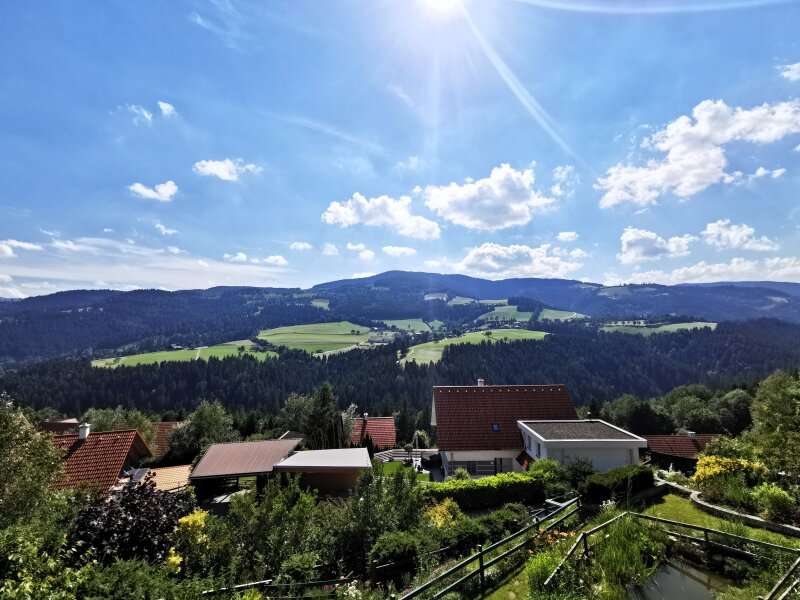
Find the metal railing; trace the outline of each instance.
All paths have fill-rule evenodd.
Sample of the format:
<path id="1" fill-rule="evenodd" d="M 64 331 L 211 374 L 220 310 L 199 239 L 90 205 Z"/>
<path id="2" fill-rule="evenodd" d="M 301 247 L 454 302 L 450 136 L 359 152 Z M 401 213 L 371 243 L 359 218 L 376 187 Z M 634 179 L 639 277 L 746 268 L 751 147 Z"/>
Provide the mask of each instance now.
<path id="1" fill-rule="evenodd" d="M 531 524 L 508 536 L 487 546 L 479 545 L 476 552 L 425 583 L 399 597 L 397 600 L 410 600 L 432 590 L 455 575 L 463 573 L 460 577 L 441 588 L 431 596 L 431 600 L 437 600 L 458 588 L 472 579 L 478 576 L 481 589 L 485 589 L 486 579 L 486 570 L 490 567 L 524 549 L 538 536 L 553 529 L 579 511 L 578 503 L 580 498 L 574 498 L 543 516 L 534 518 Z M 523 539 L 497 555 L 493 555 L 499 548 L 521 538 L 534 530 L 535 534 L 531 537 Z M 561 515 L 558 519 L 550 523 L 540 530 L 540 524 Z M 566 512 L 570 507 L 575 507 L 572 511 Z M 477 567 L 469 568 L 477 562 Z"/>

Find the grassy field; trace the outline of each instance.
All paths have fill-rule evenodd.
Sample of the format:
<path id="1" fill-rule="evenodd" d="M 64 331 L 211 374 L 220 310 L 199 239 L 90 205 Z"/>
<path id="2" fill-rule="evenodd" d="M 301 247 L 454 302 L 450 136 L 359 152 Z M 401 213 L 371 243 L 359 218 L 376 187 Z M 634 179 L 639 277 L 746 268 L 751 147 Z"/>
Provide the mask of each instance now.
<path id="1" fill-rule="evenodd" d="M 424 295 L 424 300 L 428 301 L 435 300 L 440 300 L 447 301 L 447 294 L 445 293 L 429 293 Z"/>
<path id="2" fill-rule="evenodd" d="M 92 366 L 110 368 L 121 366 L 134 366 L 152 364 L 158 364 L 162 362 L 178 362 L 194 360 L 207 360 L 212 357 L 220 359 L 231 356 L 236 356 L 240 354 L 239 348 L 245 346 L 245 352 L 260 360 L 277 357 L 277 353 L 271 351 L 265 352 L 254 352 L 249 350 L 253 343 L 248 340 L 240 340 L 203 348 L 152 352 L 92 361 Z"/>
<path id="3" fill-rule="evenodd" d="M 320 308 L 324 310 L 329 310 L 329 302 L 331 302 L 327 299 L 312 299 L 311 301 L 311 305 Z"/>
<path id="4" fill-rule="evenodd" d="M 432 320 L 427 323 L 431 330 L 436 331 L 441 329 L 444 328 L 445 323 L 439 320 Z"/>
<path id="5" fill-rule="evenodd" d="M 710 322 L 685 322 L 679 323 L 640 327 L 610 325 L 601 327 L 602 331 L 613 333 L 622 333 L 647 336 L 662 333 L 670 333 L 679 331 L 706 328 L 715 329 L 718 323 Z"/>
<path id="6" fill-rule="evenodd" d="M 384 476 L 391 476 L 396 472 L 402 470 L 410 470 L 411 468 L 403 463 L 399 461 L 391 461 L 383 464 L 383 472 Z M 418 481 L 430 481 L 430 473 L 418 473 L 417 476 Z"/>
<path id="7" fill-rule="evenodd" d="M 382 322 L 388 326 L 393 326 L 400 330 L 416 333 L 421 332 L 427 332 L 432 329 L 421 319 L 403 319 L 401 320 L 383 320 Z"/>
<path id="8" fill-rule="evenodd" d="M 471 304 L 476 302 L 476 300 L 472 298 L 460 296 L 456 296 L 449 300 L 448 305 L 464 305 Z"/>
<path id="9" fill-rule="evenodd" d="M 345 321 L 340 322 L 311 324 L 283 327 L 267 330 L 260 332 L 258 337 L 277 346 L 284 346 L 312 353 L 339 351 L 368 342 L 370 332 L 369 328 Z"/>
<path id="10" fill-rule="evenodd" d="M 458 344 L 478 344 L 485 341 L 541 340 L 547 335 L 545 332 L 516 329 L 491 329 L 486 331 L 476 332 L 471 332 L 459 337 L 429 342 L 413 346 L 409 350 L 403 362 L 415 362 L 421 364 L 425 364 L 439 361 L 446 346 Z"/>
<path id="11" fill-rule="evenodd" d="M 503 306 L 508 304 L 508 299 L 487 299 L 485 300 L 480 300 L 479 303 L 484 305 L 491 306 Z"/>
<path id="12" fill-rule="evenodd" d="M 537 318 L 540 321 L 545 320 L 562 321 L 566 321 L 586 318 L 586 315 L 576 312 L 545 308 L 541 310 Z"/>
<path id="13" fill-rule="evenodd" d="M 523 312 L 518 310 L 516 306 L 502 305 L 496 305 L 493 310 L 478 317 L 478 320 L 490 322 L 493 321 L 515 321 L 526 322 L 530 320 L 533 314 L 532 312 Z"/>

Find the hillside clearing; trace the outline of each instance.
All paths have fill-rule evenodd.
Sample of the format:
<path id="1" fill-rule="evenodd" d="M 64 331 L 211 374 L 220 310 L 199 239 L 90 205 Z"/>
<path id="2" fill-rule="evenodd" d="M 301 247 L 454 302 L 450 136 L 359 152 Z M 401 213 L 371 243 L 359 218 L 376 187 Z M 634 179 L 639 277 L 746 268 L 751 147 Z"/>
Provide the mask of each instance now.
<path id="1" fill-rule="evenodd" d="M 508 304 L 508 299 L 485 299 L 478 302 L 483 305 L 492 306 L 502 306 Z"/>
<path id="2" fill-rule="evenodd" d="M 471 332 L 458 337 L 423 343 L 411 347 L 402 361 L 404 365 L 408 362 L 415 362 L 419 364 L 437 363 L 441 358 L 445 347 L 458 344 L 479 344 L 483 342 L 527 340 L 541 340 L 548 334 L 544 332 L 519 329 L 492 329 L 484 331 Z"/>
<path id="3" fill-rule="evenodd" d="M 474 303 L 477 301 L 473 298 L 461 296 L 456 296 L 449 300 L 448 305 L 465 305 Z"/>
<path id="4" fill-rule="evenodd" d="M 339 351 L 356 347 L 361 344 L 366 344 L 370 337 L 370 329 L 347 321 L 290 326 L 261 331 L 257 337 L 277 346 L 285 346 L 292 349 L 302 350 L 313 354 L 324 352 Z"/>
<path id="5" fill-rule="evenodd" d="M 324 299 L 319 298 L 319 299 L 311 299 L 311 305 L 324 310 L 329 310 L 330 306 L 329 305 L 330 301 L 328 299 Z"/>
<path id="6" fill-rule="evenodd" d="M 648 336 L 650 335 L 664 333 L 671 333 L 684 330 L 690 330 L 706 328 L 713 330 L 717 328 L 717 323 L 713 322 L 692 322 L 676 323 L 647 326 L 626 326 L 608 325 L 601 327 L 601 330 L 610 333 L 621 333 Z"/>
<path id="7" fill-rule="evenodd" d="M 497 322 L 505 322 L 510 321 L 525 322 L 529 321 L 534 314 L 531 312 L 527 312 L 519 311 L 517 307 L 512 305 L 496 305 L 493 310 L 478 317 L 478 321 Z"/>
<path id="8" fill-rule="evenodd" d="M 544 320 L 563 321 L 582 319 L 588 318 L 586 317 L 588 316 L 577 312 L 545 308 L 541 310 L 537 318 L 540 321 Z"/>
<path id="9" fill-rule="evenodd" d="M 110 368 L 121 366 L 133 366 L 153 364 L 159 364 L 163 362 L 184 362 L 194 360 L 207 360 L 212 357 L 219 359 L 247 354 L 261 361 L 279 356 L 273 351 L 258 352 L 251 350 L 252 343 L 248 340 L 238 340 L 208 347 L 153 352 L 103 359 L 93 360 L 91 364 L 95 367 Z M 244 347 L 244 351 L 240 351 L 240 347 Z"/>
<path id="10" fill-rule="evenodd" d="M 401 319 L 399 320 L 382 320 L 381 322 L 390 327 L 395 327 L 399 330 L 415 333 L 427 332 L 431 331 L 431 327 L 421 319 Z"/>

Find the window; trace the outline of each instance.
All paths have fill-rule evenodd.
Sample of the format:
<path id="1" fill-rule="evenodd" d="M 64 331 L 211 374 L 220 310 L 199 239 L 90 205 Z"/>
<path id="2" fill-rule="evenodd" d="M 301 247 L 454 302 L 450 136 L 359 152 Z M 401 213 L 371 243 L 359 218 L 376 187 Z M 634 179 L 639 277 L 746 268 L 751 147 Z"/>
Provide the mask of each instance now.
<path id="1" fill-rule="evenodd" d="M 491 427 L 491 431 L 496 433 L 499 432 L 500 432 L 500 424 L 498 423 L 492 423 Z"/>
<path id="2" fill-rule="evenodd" d="M 541 457 L 541 444 L 538 442 L 537 441 L 536 448 L 536 454 L 537 458 Z"/>

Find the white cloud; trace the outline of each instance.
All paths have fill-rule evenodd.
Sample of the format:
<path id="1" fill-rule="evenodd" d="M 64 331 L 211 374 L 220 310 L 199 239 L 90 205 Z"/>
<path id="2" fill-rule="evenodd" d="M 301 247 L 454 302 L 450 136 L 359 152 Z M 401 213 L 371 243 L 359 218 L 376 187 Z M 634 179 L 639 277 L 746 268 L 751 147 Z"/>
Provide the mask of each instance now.
<path id="1" fill-rule="evenodd" d="M 141 183 L 137 183 L 131 184 L 128 188 L 133 194 L 141 198 L 155 200 L 162 202 L 170 202 L 178 190 L 178 186 L 171 180 L 156 185 L 152 188 L 148 187 Z"/>
<path id="2" fill-rule="evenodd" d="M 33 243 L 21 241 L 14 239 L 7 239 L 5 240 L 0 240 L 0 244 L 7 246 L 12 249 L 14 248 L 28 251 L 41 251 L 44 249 L 41 245 Z"/>
<path id="3" fill-rule="evenodd" d="M 312 244 L 302 241 L 297 241 L 290 244 L 289 248 L 294 251 L 308 251 L 313 249 Z"/>
<path id="4" fill-rule="evenodd" d="M 329 243 L 325 243 L 322 249 L 322 254 L 326 256 L 334 256 L 339 255 L 339 251 L 335 244 Z"/>
<path id="5" fill-rule="evenodd" d="M 778 169 L 774 169 L 770 174 L 773 179 L 778 178 L 782 176 L 787 172 L 786 168 L 780 168 Z"/>
<path id="6" fill-rule="evenodd" d="M 155 230 L 156 228 L 160 232 L 162 236 L 169 236 L 177 234 L 179 230 L 169 228 L 165 226 L 159 222 L 154 223 Z"/>
<path id="7" fill-rule="evenodd" d="M 800 62 L 796 63 L 778 66 L 781 76 L 790 81 L 800 81 Z"/>
<path id="8" fill-rule="evenodd" d="M 647 261 L 656 260 L 666 257 L 670 258 L 689 255 L 689 245 L 697 239 L 691 235 L 676 236 L 666 239 L 651 231 L 630 227 L 626 227 L 620 238 L 621 250 L 617 255 L 618 260 L 624 264 L 636 264 Z"/>
<path id="9" fill-rule="evenodd" d="M 396 84 L 387 84 L 387 90 L 393 95 L 406 105 L 409 109 L 416 109 L 416 104 L 410 96 L 405 91 L 402 87 Z"/>
<path id="10" fill-rule="evenodd" d="M 572 242 L 576 241 L 579 237 L 578 233 L 573 231 L 566 231 L 560 232 L 556 236 L 559 241 L 564 242 Z"/>
<path id="11" fill-rule="evenodd" d="M 242 252 L 236 252 L 235 254 L 231 254 L 225 253 L 223 256 L 224 259 L 229 262 L 239 263 L 243 263 L 247 262 L 248 258 L 246 253 Z"/>
<path id="12" fill-rule="evenodd" d="M 0 258 L 11 258 L 16 256 L 12 248 L 7 244 L 0 242 Z"/>
<path id="13" fill-rule="evenodd" d="M 57 237 L 60 235 L 58 231 L 54 230 L 49 230 L 42 228 L 40 228 L 40 232 L 50 237 Z"/>
<path id="14" fill-rule="evenodd" d="M 765 236 L 759 238 L 755 237 L 755 230 L 747 224 L 735 225 L 728 219 L 722 219 L 707 224 L 701 235 L 706 244 L 721 249 L 741 249 L 755 251 L 776 251 L 779 247 L 777 243 Z"/>
<path id="15" fill-rule="evenodd" d="M 524 170 L 516 170 L 507 163 L 494 168 L 488 177 L 475 181 L 468 179 L 462 184 L 452 183 L 446 186 L 426 186 L 423 193 L 427 207 L 448 221 L 470 229 L 492 231 L 529 223 L 535 212 L 543 210 L 553 205 L 555 201 L 542 195 L 534 189 L 534 175 L 532 167 Z"/>
<path id="16" fill-rule="evenodd" d="M 580 261 L 559 256 L 554 251 L 558 249 L 548 244 L 533 247 L 526 245 L 503 245 L 495 243 L 485 243 L 479 246 L 471 248 L 461 260 L 448 266 L 458 271 L 485 278 L 494 279 L 513 277 L 531 277 L 564 278 L 584 266 Z"/>
<path id="17" fill-rule="evenodd" d="M 11 276 L 3 274 L 0 274 L 0 283 L 10 283 L 12 280 Z"/>
<path id="18" fill-rule="evenodd" d="M 159 100 L 157 103 L 163 117 L 168 118 L 175 116 L 177 113 L 175 107 L 171 104 L 167 102 Z"/>
<path id="19" fill-rule="evenodd" d="M 407 256 L 411 256 L 416 254 L 416 249 L 411 247 L 395 246 L 384 246 L 382 249 L 383 253 L 394 257 Z"/>
<path id="20" fill-rule="evenodd" d="M 365 244 L 361 243 L 356 243 L 348 242 L 346 245 L 347 250 L 352 251 L 359 252 L 357 251 L 362 251 L 366 248 Z"/>
<path id="21" fill-rule="evenodd" d="M 237 181 L 241 175 L 248 174 L 257 174 L 263 171 L 262 167 L 252 163 L 246 163 L 243 159 L 239 158 L 235 159 L 226 158 L 222 160 L 202 160 L 193 164 L 193 171 L 198 174 L 204 176 L 213 176 L 225 181 Z"/>
<path id="22" fill-rule="evenodd" d="M 104 228 L 103 231 L 103 233 L 113 233 L 114 231 L 114 229 L 110 228 Z"/>
<path id="23" fill-rule="evenodd" d="M 736 181 L 735 174 L 726 173 L 727 161 L 725 146 L 731 142 L 742 141 L 760 144 L 768 144 L 800 131 L 800 99 L 772 104 L 767 103 L 748 109 L 730 107 L 723 101 L 704 100 L 693 109 L 692 117 L 683 115 L 641 143 L 643 147 L 664 153 L 661 160 L 650 159 L 644 167 L 619 164 L 608 169 L 605 177 L 598 178 L 595 188 L 604 192 L 600 202 L 601 207 L 606 208 L 627 202 L 639 205 L 655 204 L 660 196 L 670 192 L 682 199 L 688 198 L 719 182 L 731 183 Z"/>
<path id="24" fill-rule="evenodd" d="M 177 255 L 183 253 L 184 251 L 179 248 L 175 246 L 167 246 L 167 248 L 166 248 L 169 253 Z"/>
<path id="25" fill-rule="evenodd" d="M 133 104 L 129 104 L 125 106 L 127 111 L 133 115 L 133 123 L 136 125 L 144 124 L 151 125 L 153 118 L 153 114 L 142 106 Z"/>
<path id="26" fill-rule="evenodd" d="M 580 178 L 576 172 L 574 166 L 570 165 L 562 165 L 554 168 L 552 174 L 554 182 L 550 189 L 551 195 L 557 198 L 570 198 L 574 195 L 575 189 L 580 182 Z"/>
<path id="27" fill-rule="evenodd" d="M 411 209 L 411 197 L 405 196 L 396 199 L 386 195 L 368 199 L 357 191 L 351 198 L 343 202 L 332 202 L 322 215 L 322 221 L 328 224 L 337 225 L 344 228 L 359 224 L 380 227 L 387 227 L 404 236 L 420 239 L 438 239 L 440 235 L 440 228 L 437 223 L 424 217 L 412 214 Z"/>
<path id="28" fill-rule="evenodd" d="M 360 251 L 358 255 L 360 260 L 369 261 L 373 260 L 375 258 L 375 254 L 372 250 L 366 249 L 361 251 Z"/>
<path id="29" fill-rule="evenodd" d="M 798 144 L 794 149 L 795 152 L 800 152 L 800 144 Z"/>
<path id="30" fill-rule="evenodd" d="M 280 255 L 272 255 L 263 259 L 263 263 L 274 266 L 284 266 L 288 265 L 288 261 L 284 257 Z"/>
<path id="31" fill-rule="evenodd" d="M 427 165 L 421 157 L 413 155 L 405 159 L 397 162 L 394 166 L 395 170 L 401 173 L 416 173 L 425 169 Z"/>
<path id="32" fill-rule="evenodd" d="M 50 245 L 57 250 L 73 253 L 96 253 L 97 249 L 93 246 L 88 244 L 77 243 L 72 240 L 53 240 Z"/>
<path id="33" fill-rule="evenodd" d="M 692 265 L 675 269 L 671 271 L 659 271 L 635 272 L 629 277 L 622 280 L 631 283 L 648 283 L 655 282 L 669 284 L 713 282 L 718 281 L 742 281 L 751 280 L 792 281 L 796 282 L 800 281 L 800 258 L 794 257 L 780 257 L 757 260 L 753 260 L 737 257 L 727 262 L 719 263 L 709 263 L 705 261 L 701 261 Z"/>

